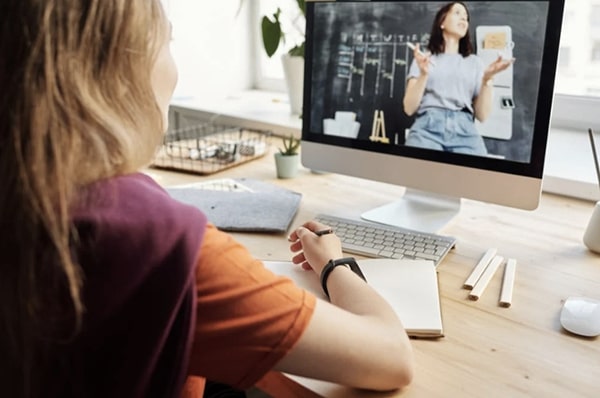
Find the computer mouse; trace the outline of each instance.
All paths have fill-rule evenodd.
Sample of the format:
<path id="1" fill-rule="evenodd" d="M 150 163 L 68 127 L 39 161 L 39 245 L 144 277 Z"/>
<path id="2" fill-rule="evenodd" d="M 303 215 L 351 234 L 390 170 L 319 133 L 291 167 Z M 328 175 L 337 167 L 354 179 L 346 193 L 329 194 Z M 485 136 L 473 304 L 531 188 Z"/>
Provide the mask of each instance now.
<path id="1" fill-rule="evenodd" d="M 564 303 L 561 311 L 560 318 L 561 325 L 567 330 L 575 334 L 588 337 L 594 337 L 600 335 L 600 300 L 584 297 L 573 296 L 568 298 Z"/>

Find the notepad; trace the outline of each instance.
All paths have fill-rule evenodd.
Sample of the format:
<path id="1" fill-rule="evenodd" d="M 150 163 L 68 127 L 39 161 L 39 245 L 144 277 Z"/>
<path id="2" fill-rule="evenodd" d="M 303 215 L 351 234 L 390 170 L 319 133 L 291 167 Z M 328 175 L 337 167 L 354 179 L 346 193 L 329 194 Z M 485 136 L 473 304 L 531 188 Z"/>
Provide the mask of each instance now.
<path id="1" fill-rule="evenodd" d="M 358 260 L 359 265 L 369 284 L 373 286 L 382 297 L 393 307 L 403 324 L 408 335 L 412 337 L 419 337 L 434 338 L 443 336 L 443 327 L 437 274 L 434 263 L 428 260 L 408 260 L 376 258 Z M 316 273 L 304 270 L 300 267 L 290 262 L 265 261 L 265 266 L 276 274 L 286 276 L 295 281 L 297 285 L 313 293 L 320 298 L 326 300 Z"/>

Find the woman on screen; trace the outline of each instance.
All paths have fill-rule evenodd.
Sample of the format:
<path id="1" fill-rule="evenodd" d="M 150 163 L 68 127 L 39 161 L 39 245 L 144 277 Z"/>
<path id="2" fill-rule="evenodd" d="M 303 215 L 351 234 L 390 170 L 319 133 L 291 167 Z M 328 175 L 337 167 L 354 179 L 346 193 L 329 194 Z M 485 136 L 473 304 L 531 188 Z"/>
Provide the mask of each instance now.
<path id="1" fill-rule="evenodd" d="M 151 177 L 140 171 L 150 163 L 167 127 L 169 105 L 177 79 L 177 69 L 170 51 L 171 27 L 160 0 L 3 0 L 0 4 L 0 203 L 2 214 L 0 233 L 0 394 L 4 397 L 131 397 L 182 397 L 186 380 L 195 380 L 201 397 L 205 379 L 236 387 L 240 394 L 272 369 L 366 389 L 385 390 L 400 388 L 411 382 L 414 365 L 411 344 L 402 324 L 389 304 L 354 272 L 332 260 L 343 257 L 339 238 L 333 233 L 320 236 L 315 232 L 328 227 L 312 220 L 295 229 L 281 244 L 290 248 L 292 261 L 310 272 L 325 275 L 323 283 L 331 301 L 320 300 L 285 277 L 276 276 L 229 235 L 209 223 L 203 212 L 174 200 Z"/>
<path id="2" fill-rule="evenodd" d="M 469 33 L 470 16 L 467 8 L 463 2 L 452 2 L 445 5 L 437 12 L 432 27 L 428 46 L 429 54 L 422 53 L 418 44 L 413 49 L 414 58 L 407 76 L 407 85 L 403 103 L 405 113 L 410 116 L 416 113 L 416 117 L 404 143 L 408 146 L 485 156 L 487 152 L 483 139 L 476 129 L 474 120 L 485 121 L 492 109 L 493 76 L 510 66 L 515 59 L 503 59 L 501 55 L 488 66 L 484 67 L 483 62 L 474 52 Z"/>

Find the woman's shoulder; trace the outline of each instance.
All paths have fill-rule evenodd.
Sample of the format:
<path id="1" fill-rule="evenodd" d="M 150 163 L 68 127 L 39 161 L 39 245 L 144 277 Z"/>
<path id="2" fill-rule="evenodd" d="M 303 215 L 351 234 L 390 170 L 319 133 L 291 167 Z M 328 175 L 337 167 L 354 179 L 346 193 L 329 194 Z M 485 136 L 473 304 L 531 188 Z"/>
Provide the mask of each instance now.
<path id="1" fill-rule="evenodd" d="M 107 216 L 114 212 L 118 217 L 148 219 L 171 217 L 178 214 L 190 215 L 194 213 L 200 214 L 199 210 L 175 200 L 168 194 L 166 190 L 150 177 L 142 173 L 127 174 L 97 181 L 81 189 L 78 196 L 79 200 L 74 209 L 75 216 L 83 214 L 103 214 Z"/>
<path id="2" fill-rule="evenodd" d="M 189 241 L 193 245 L 200 243 L 206 222 L 206 217 L 202 212 L 195 208 L 172 199 L 166 191 L 150 177 L 141 173 L 135 173 L 98 181 L 82 189 L 79 201 L 72 212 L 74 223 L 78 229 L 103 243 L 125 248 L 135 248 L 143 242 L 145 246 L 154 245 L 156 249 L 164 248 L 166 250 L 181 240 Z"/>

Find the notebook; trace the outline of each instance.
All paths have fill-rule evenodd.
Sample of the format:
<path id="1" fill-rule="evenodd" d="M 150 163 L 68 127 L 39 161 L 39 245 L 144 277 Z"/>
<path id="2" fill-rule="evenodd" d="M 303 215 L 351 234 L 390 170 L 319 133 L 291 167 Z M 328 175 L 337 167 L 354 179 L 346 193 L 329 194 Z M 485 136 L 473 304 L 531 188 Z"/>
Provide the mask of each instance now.
<path id="1" fill-rule="evenodd" d="M 267 182 L 246 178 L 236 179 L 215 179 L 187 185 L 167 188 L 168 193 L 174 198 L 182 202 L 195 206 L 204 212 L 208 218 L 217 228 L 227 231 L 262 232 L 286 232 L 295 216 L 301 201 L 301 194 Z"/>
<path id="2" fill-rule="evenodd" d="M 359 265 L 368 283 L 374 287 L 392 306 L 401 320 L 409 336 L 413 337 L 432 338 L 443 337 L 443 327 L 437 274 L 434 263 L 428 260 L 415 260 L 374 258 L 357 260 Z M 276 274 L 289 277 L 301 287 L 312 292 L 321 299 L 328 300 L 323 292 L 317 274 L 311 271 L 306 271 L 290 262 L 264 261 L 265 266 Z"/>

